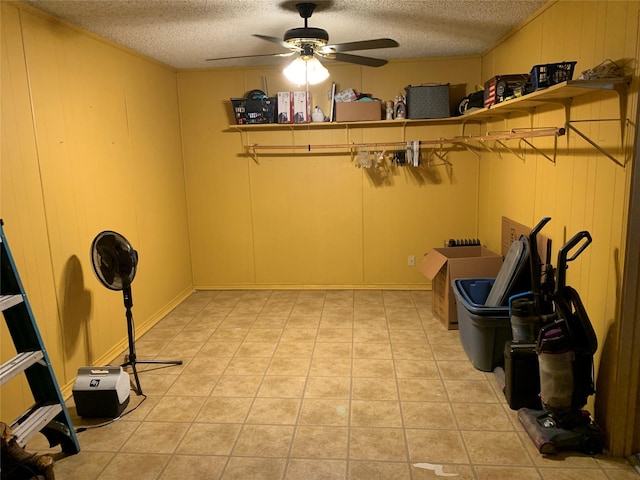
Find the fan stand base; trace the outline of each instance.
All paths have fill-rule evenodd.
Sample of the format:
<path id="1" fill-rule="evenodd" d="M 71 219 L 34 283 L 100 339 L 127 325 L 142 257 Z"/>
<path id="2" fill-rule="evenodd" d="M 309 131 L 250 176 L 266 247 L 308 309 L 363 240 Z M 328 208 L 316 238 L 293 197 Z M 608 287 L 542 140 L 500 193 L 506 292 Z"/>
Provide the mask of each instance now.
<path id="1" fill-rule="evenodd" d="M 139 395 L 143 395 L 143 394 L 136 366 L 138 364 L 148 364 L 171 365 L 182 365 L 184 361 L 180 360 L 135 360 L 135 353 L 130 352 L 127 356 L 127 361 L 120 365 L 124 368 L 130 365 L 134 376 L 136 388 L 136 393 Z"/>
<path id="2" fill-rule="evenodd" d="M 129 352 L 126 358 L 126 362 L 121 365 L 123 368 L 131 365 L 135 381 L 138 396 L 143 394 L 136 366 L 138 364 L 153 364 L 176 365 L 182 365 L 183 361 L 181 360 L 138 360 L 137 357 L 135 347 L 135 338 L 134 325 L 132 311 L 133 302 L 132 301 L 130 285 L 126 285 L 123 289 L 123 295 L 126 312 L 128 339 Z"/>

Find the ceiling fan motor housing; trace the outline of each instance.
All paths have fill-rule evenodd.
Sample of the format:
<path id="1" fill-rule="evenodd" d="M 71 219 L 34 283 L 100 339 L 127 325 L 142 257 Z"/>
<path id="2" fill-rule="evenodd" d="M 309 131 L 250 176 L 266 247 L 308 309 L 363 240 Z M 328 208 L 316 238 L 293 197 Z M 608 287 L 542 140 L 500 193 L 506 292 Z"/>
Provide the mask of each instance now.
<path id="1" fill-rule="evenodd" d="M 306 2 L 296 4 L 296 8 L 303 19 L 304 17 L 304 27 L 290 29 L 286 31 L 283 38 L 285 42 L 297 47 L 304 48 L 311 51 L 311 55 L 314 49 L 327 45 L 329 38 L 328 32 L 324 29 L 312 27 L 308 27 L 308 21 L 316 7 L 316 3 Z"/>
<path id="2" fill-rule="evenodd" d="M 304 44 L 313 44 L 317 46 L 323 46 L 327 44 L 329 39 L 329 36 L 326 30 L 320 28 L 308 27 L 301 27 L 299 28 L 294 28 L 287 31 L 284 35 L 284 41 L 290 43 L 300 46 Z"/>
<path id="3" fill-rule="evenodd" d="M 342 61 L 372 67 L 379 67 L 386 64 L 387 60 L 346 53 L 353 51 L 397 47 L 399 42 L 388 38 L 382 38 L 329 45 L 329 35 L 325 29 L 308 26 L 308 20 L 318 5 L 311 2 L 302 2 L 294 5 L 304 20 L 304 27 L 293 28 L 286 31 L 282 40 L 276 37 L 255 34 L 252 36 L 274 43 L 293 52 L 286 54 L 277 53 L 271 54 L 248 55 L 236 57 L 224 57 L 210 60 L 225 60 L 258 56 L 262 57 L 267 56 L 289 56 L 296 53 L 304 60 L 309 60 L 316 55 L 324 59 Z M 326 0 L 320 5 L 324 7 L 331 5 L 332 0 Z M 284 2 L 283 4 L 287 9 L 290 2 Z"/>

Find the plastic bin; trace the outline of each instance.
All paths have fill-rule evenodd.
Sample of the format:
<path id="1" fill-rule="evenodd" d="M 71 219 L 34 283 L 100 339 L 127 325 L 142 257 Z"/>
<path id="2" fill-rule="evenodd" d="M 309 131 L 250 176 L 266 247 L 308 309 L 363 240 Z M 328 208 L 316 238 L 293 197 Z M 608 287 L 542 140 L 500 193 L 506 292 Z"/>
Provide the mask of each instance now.
<path id="1" fill-rule="evenodd" d="M 235 118 L 238 125 L 249 124 L 259 124 L 276 123 L 277 113 L 277 97 L 266 97 L 258 99 L 234 98 L 230 99 L 233 106 Z"/>
<path id="2" fill-rule="evenodd" d="M 504 365 L 504 350 L 506 342 L 512 340 L 512 335 L 509 312 L 509 307 L 486 307 L 484 303 L 496 279 L 490 278 L 482 278 L 480 279 L 456 279 L 452 281 L 453 290 L 455 295 L 460 339 L 465 352 L 476 369 L 483 371 L 492 371 L 495 367 Z"/>
<path id="3" fill-rule="evenodd" d="M 564 62 L 547 64 L 535 65 L 531 71 L 531 81 L 533 91 L 551 86 L 566 81 L 572 80 L 574 69 L 577 62 L 575 61 L 571 61 L 569 62 Z"/>

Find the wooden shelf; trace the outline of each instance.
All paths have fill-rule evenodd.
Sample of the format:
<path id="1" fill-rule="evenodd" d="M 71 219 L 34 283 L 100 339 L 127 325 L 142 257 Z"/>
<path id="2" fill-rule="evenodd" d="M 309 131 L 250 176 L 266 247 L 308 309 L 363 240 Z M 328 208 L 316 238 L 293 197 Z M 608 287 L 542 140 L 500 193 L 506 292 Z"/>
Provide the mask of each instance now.
<path id="1" fill-rule="evenodd" d="M 613 90 L 619 93 L 621 88 L 625 88 L 631 82 L 631 77 L 623 77 L 621 78 L 615 78 L 592 80 L 573 80 L 563 82 L 545 89 L 539 90 L 535 92 L 494 105 L 489 108 L 485 108 L 474 111 L 460 117 L 454 117 L 459 119 L 474 118 L 485 118 L 497 115 L 502 115 L 514 112 L 529 110 L 546 104 L 559 103 L 565 103 L 570 99 L 591 93 L 596 90 Z"/>
<path id="2" fill-rule="evenodd" d="M 499 103 L 488 108 L 480 108 L 460 116 L 434 119 L 404 120 L 385 120 L 354 122 L 324 122 L 300 124 L 267 124 L 231 125 L 226 131 L 243 133 L 243 144 L 255 156 L 257 149 L 289 150 L 306 149 L 309 153 L 313 150 L 325 148 L 342 148 L 351 150 L 359 145 L 353 144 L 323 145 L 268 145 L 248 144 L 248 133 L 260 131 L 310 131 L 322 129 L 340 129 L 385 128 L 401 127 L 403 129 L 402 142 L 407 139 L 408 127 L 447 124 L 464 126 L 467 122 L 482 122 L 511 115 L 533 115 L 537 107 L 545 105 L 555 105 L 567 108 L 572 99 L 598 91 L 610 91 L 616 94 L 620 101 L 620 119 L 596 119 L 579 121 L 616 121 L 620 123 L 621 137 L 623 139 L 625 126 L 628 121 L 625 117 L 626 113 L 626 90 L 632 77 L 621 77 L 591 80 L 571 80 L 516 98 Z M 555 128 L 551 135 L 557 136 L 564 134 L 565 129 L 576 133 L 597 150 L 623 168 L 626 164 L 626 159 L 620 160 L 599 145 L 576 127 L 576 120 L 570 120 L 567 113 L 564 128 Z M 423 144 L 462 144 L 468 142 L 459 140 L 465 136 L 446 140 L 441 138 L 421 140 Z M 529 133 L 524 136 L 518 132 L 508 132 L 506 139 L 536 136 Z M 545 156 L 555 163 L 555 146 L 553 158 Z M 476 141 L 481 137 L 469 138 L 468 141 Z M 485 140 L 502 140 L 493 138 L 481 138 Z"/>
<path id="3" fill-rule="evenodd" d="M 405 120 L 387 120 L 352 122 L 323 122 L 299 124 L 264 124 L 230 125 L 228 131 L 298 130 L 321 129 L 340 129 L 378 127 L 402 127 L 435 124 L 461 124 L 471 120 L 482 120 L 501 115 L 505 115 L 517 112 L 525 112 L 545 104 L 564 103 L 573 98 L 591 93 L 596 90 L 613 90 L 619 94 L 631 81 L 631 77 L 621 77 L 593 80 L 576 80 L 566 81 L 544 89 L 485 108 L 478 109 L 461 116 L 432 119 Z"/>
<path id="4" fill-rule="evenodd" d="M 230 125 L 229 131 L 252 131 L 275 130 L 292 130 L 325 129 L 339 129 L 377 127 L 401 127 L 413 125 L 456 123 L 460 123 L 460 121 L 463 117 L 459 116 L 457 117 L 449 117 L 433 119 L 407 120 L 409 119 L 395 120 L 361 121 L 347 122 L 315 122 L 299 124 L 262 124 Z"/>

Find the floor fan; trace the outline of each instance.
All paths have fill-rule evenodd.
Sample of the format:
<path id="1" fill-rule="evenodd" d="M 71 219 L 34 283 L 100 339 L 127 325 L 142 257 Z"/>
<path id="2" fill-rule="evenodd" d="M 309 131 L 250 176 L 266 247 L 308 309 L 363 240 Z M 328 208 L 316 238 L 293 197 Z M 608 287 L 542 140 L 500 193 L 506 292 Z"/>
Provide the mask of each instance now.
<path id="1" fill-rule="evenodd" d="M 129 352 L 122 367 L 131 366 L 134 376 L 138 395 L 142 395 L 142 390 L 139 379 L 136 364 L 159 364 L 178 365 L 182 364 L 182 360 L 138 360 L 136 354 L 133 316 L 131 311 L 133 304 L 132 300 L 131 285 L 137 271 L 138 254 L 124 236 L 116 232 L 107 230 L 98 234 L 91 244 L 91 259 L 94 272 L 99 281 L 110 290 L 122 291 L 126 313 Z"/>

